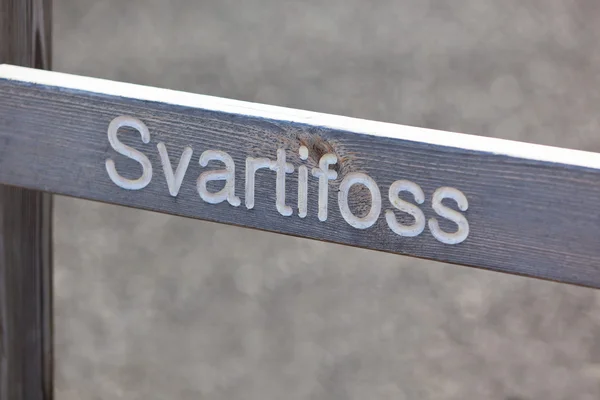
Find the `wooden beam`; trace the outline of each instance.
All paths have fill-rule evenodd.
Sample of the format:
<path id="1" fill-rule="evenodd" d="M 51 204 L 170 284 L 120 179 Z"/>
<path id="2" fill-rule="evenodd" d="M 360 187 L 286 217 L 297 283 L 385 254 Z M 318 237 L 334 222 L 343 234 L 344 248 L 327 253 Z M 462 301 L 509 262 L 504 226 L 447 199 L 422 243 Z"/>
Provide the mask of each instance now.
<path id="1" fill-rule="evenodd" d="M 53 398 L 52 379 L 52 304 L 51 298 L 52 280 L 52 198 L 50 194 L 30 189 L 0 185 L 0 400 L 48 400 Z M 51 0 L 0 0 L 0 61 L 35 68 L 51 68 Z M 0 153 L 7 148 L 0 143 Z"/>
<path id="2" fill-rule="evenodd" d="M 0 66 L 0 182 L 7 184 L 149 210 L 498 271 L 600 288 L 600 154 L 438 131 L 275 107 L 18 67 Z"/>

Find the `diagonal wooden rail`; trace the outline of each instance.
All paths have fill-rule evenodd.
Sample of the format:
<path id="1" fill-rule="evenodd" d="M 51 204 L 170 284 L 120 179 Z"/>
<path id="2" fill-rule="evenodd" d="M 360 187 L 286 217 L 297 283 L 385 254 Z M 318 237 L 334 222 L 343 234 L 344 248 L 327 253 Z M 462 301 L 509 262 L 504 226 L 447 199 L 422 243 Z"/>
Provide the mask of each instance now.
<path id="1" fill-rule="evenodd" d="M 600 288 L 600 154 L 459 134 L 282 108 L 13 66 L 0 65 L 0 183 L 127 206 L 469 266 Z"/>

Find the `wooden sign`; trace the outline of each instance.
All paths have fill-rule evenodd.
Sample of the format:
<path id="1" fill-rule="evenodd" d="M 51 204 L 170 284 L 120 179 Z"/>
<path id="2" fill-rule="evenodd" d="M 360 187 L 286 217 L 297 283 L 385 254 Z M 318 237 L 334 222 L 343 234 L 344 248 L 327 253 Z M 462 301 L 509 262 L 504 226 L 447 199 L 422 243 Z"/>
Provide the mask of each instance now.
<path id="1" fill-rule="evenodd" d="M 395 253 L 600 288 L 600 154 L 417 128 L 263 105 L 45 71 L 4 65 L 0 67 L 0 182 L 65 195 Z"/>

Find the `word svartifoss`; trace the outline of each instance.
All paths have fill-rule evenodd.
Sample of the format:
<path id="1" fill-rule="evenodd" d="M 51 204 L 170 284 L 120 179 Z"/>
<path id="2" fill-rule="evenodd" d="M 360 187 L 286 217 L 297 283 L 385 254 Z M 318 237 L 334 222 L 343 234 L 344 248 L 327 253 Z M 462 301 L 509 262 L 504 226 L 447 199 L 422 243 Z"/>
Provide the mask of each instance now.
<path id="1" fill-rule="evenodd" d="M 456 232 L 447 232 L 441 229 L 436 218 L 427 219 L 419 206 L 425 202 L 425 195 L 420 185 L 408 180 L 397 180 L 390 185 L 388 192 L 389 203 L 396 209 L 412 216 L 414 222 L 409 225 L 399 223 L 392 210 L 385 210 L 385 219 L 391 231 L 400 236 L 413 237 L 420 235 L 427 225 L 433 236 L 439 241 L 446 244 L 457 244 L 462 242 L 469 236 L 469 223 L 463 214 L 441 203 L 445 198 L 455 201 L 459 210 L 464 211 L 468 210 L 468 201 L 465 195 L 456 188 L 444 186 L 434 191 L 430 204 L 436 214 L 451 221 L 457 225 Z M 351 172 L 344 176 L 339 186 L 338 195 L 338 206 L 343 219 L 351 226 L 358 229 L 366 229 L 375 224 L 381 213 L 382 203 L 381 192 L 376 182 L 367 174 L 360 172 Z M 150 133 L 145 124 L 137 118 L 121 115 L 110 122 L 108 130 L 108 139 L 111 146 L 115 151 L 138 162 L 142 168 L 142 175 L 136 179 L 128 179 L 118 174 L 113 160 L 109 158 L 105 163 L 106 169 L 111 180 L 122 189 L 139 190 L 144 188 L 151 182 L 153 169 L 150 161 L 145 154 L 121 142 L 117 136 L 118 130 L 123 127 L 134 128 L 140 133 L 143 143 L 150 143 Z M 224 169 L 202 172 L 197 179 L 197 191 L 202 200 L 211 204 L 217 204 L 226 201 L 232 206 L 237 207 L 241 206 L 241 199 L 235 193 L 235 164 L 233 158 L 226 152 L 219 150 L 206 150 L 200 155 L 199 162 L 202 167 L 206 167 L 210 161 L 221 161 L 224 165 Z M 276 209 L 283 216 L 293 216 L 293 208 L 286 203 L 286 175 L 295 173 L 295 167 L 287 161 L 285 149 L 277 149 L 276 159 L 247 157 L 245 164 L 245 181 L 244 202 L 247 209 L 255 208 L 255 174 L 260 169 L 268 169 L 276 173 Z M 323 222 L 328 219 L 328 204 L 329 182 L 338 178 L 338 173 L 329 167 L 338 163 L 337 155 L 327 152 L 319 158 L 318 167 L 312 169 L 311 175 L 318 180 L 318 219 Z M 176 197 L 179 191 L 193 154 L 193 149 L 189 146 L 185 148 L 174 173 L 164 142 L 159 142 L 157 147 L 170 195 Z M 363 185 L 370 191 L 371 203 L 369 212 L 361 217 L 355 215 L 350 209 L 348 200 L 350 189 L 355 185 Z M 297 201 L 298 217 L 305 218 L 307 214 L 309 170 L 307 166 L 302 165 L 298 167 L 298 197 Z M 215 192 L 208 191 L 207 183 L 211 181 L 225 181 L 224 188 Z M 308 148 L 300 145 L 299 152 L 300 159 L 307 160 L 309 153 Z M 401 191 L 412 194 L 415 204 L 400 198 Z"/>

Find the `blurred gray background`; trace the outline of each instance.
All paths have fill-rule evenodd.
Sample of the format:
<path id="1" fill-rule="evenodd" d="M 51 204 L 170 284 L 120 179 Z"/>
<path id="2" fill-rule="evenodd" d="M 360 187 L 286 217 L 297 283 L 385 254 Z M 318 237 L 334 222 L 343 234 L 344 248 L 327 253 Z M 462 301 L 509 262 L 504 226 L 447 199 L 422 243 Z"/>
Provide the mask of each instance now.
<path id="1" fill-rule="evenodd" d="M 398 399 L 570 399 L 593 400 L 600 399 L 600 291 L 469 269 L 60 197 L 56 199 L 56 393 L 59 400 L 100 399 Z M 444 2 L 416 0 L 331 0 L 327 1 L 233 0 L 54 0 L 55 70 L 252 101 L 413 125 L 595 151 L 600 151 L 600 5 L 599 1 L 533 0 L 481 0 Z M 232 249 L 221 246 L 225 239 L 234 243 Z"/>

